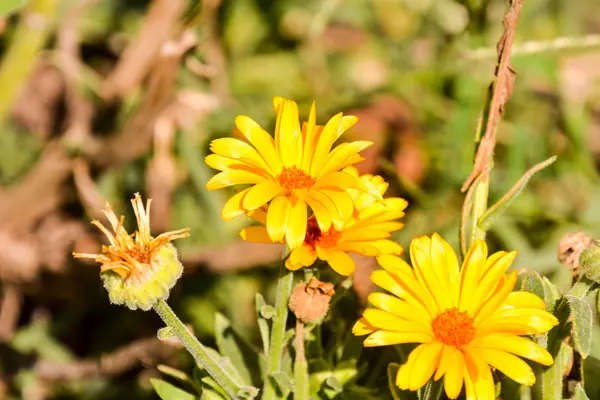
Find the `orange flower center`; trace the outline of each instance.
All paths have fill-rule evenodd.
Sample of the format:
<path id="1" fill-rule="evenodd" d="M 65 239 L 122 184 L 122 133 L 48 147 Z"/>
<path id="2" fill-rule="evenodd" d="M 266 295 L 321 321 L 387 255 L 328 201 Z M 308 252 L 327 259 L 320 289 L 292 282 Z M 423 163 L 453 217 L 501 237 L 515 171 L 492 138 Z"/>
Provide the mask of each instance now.
<path id="1" fill-rule="evenodd" d="M 315 217 L 314 216 L 308 219 L 307 226 L 307 230 L 304 243 L 314 249 L 318 245 L 324 248 L 330 247 L 334 247 L 338 242 L 341 236 L 341 232 L 337 231 L 332 227 L 326 232 L 322 232 L 319 227 Z"/>
<path id="2" fill-rule="evenodd" d="M 290 190 L 295 189 L 309 188 L 315 183 L 314 179 L 301 169 L 295 166 L 290 167 L 285 167 L 281 173 L 276 179 L 282 188 Z"/>
<path id="3" fill-rule="evenodd" d="M 459 311 L 456 307 L 453 307 L 445 310 L 434 319 L 432 323 L 432 330 L 436 338 L 447 345 L 458 346 L 466 345 L 474 338 L 475 332 L 474 319 L 468 315 L 468 313 Z"/>

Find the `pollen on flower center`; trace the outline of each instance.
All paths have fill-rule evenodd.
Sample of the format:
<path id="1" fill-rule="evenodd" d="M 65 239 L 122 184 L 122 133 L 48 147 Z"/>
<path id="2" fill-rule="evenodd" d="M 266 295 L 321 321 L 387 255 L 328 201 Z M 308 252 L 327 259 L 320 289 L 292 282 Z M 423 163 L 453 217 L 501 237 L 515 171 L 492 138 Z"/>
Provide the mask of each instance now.
<path id="1" fill-rule="evenodd" d="M 324 248 L 336 246 L 341 236 L 341 232 L 337 231 L 332 227 L 326 232 L 322 232 L 319 227 L 315 217 L 313 216 L 308 220 L 307 225 L 307 230 L 304 243 L 310 247 L 314 248 L 318 245 Z"/>
<path id="2" fill-rule="evenodd" d="M 315 183 L 314 179 L 301 169 L 295 166 L 290 167 L 285 167 L 281 173 L 276 179 L 282 188 L 290 190 L 295 189 L 309 188 Z"/>
<path id="3" fill-rule="evenodd" d="M 455 307 L 445 310 L 434 319 L 432 323 L 432 330 L 436 338 L 447 345 L 458 346 L 466 345 L 474 338 L 475 332 L 474 319 L 467 314 L 469 313 L 460 311 Z"/>

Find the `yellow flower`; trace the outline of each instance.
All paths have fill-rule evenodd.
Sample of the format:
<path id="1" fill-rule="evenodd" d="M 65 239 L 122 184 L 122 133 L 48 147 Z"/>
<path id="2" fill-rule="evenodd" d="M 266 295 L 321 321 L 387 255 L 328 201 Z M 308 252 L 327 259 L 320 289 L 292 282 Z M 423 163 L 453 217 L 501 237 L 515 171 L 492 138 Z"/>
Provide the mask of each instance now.
<path id="1" fill-rule="evenodd" d="M 347 189 L 353 201 L 354 212 L 351 217 L 338 227 L 332 226 L 325 229 L 320 227 L 317 219 L 313 216 L 308 221 L 307 233 L 302 245 L 292 249 L 289 257 L 286 262 L 286 267 L 291 270 L 296 270 L 304 266 L 311 266 L 318 258 L 327 262 L 338 273 L 342 275 L 350 275 L 355 269 L 355 263 L 348 253 L 354 253 L 369 256 L 377 256 L 385 254 L 402 254 L 403 250 L 399 244 L 388 239 L 392 232 L 402 228 L 403 224 L 395 220 L 402 217 L 407 204 L 406 200 L 399 198 L 388 198 L 378 201 L 370 194 L 364 192 L 367 190 Z M 381 176 L 364 175 L 359 178 L 360 188 L 370 188 L 378 193 L 378 197 L 383 195 L 387 189 L 388 185 Z M 242 230 L 241 234 L 242 238 L 249 241 L 270 243 L 270 238 L 265 227 L 261 226 L 253 226 Z M 257 210 L 249 215 L 259 222 L 265 223 L 267 215 L 263 210 Z M 343 171 L 358 178 L 358 172 L 350 166 Z"/>
<path id="2" fill-rule="evenodd" d="M 454 250 L 438 235 L 416 238 L 411 242 L 410 253 L 413 268 L 399 258 L 392 256 L 382 256 L 377 259 L 384 270 L 375 271 L 371 277 L 374 283 L 393 294 L 372 293 L 368 300 L 376 308 L 368 308 L 352 329 L 356 336 L 369 334 L 363 346 L 380 346 L 404 343 L 420 343 L 410 354 L 407 361 L 398 371 L 396 383 L 401 389 L 418 390 L 433 376 L 436 381 L 444 376 L 444 385 L 447 397 L 456 399 L 465 384 L 467 400 L 495 400 L 494 383 L 490 368 L 495 368 L 518 383 L 532 385 L 536 379 L 529 365 L 519 357 L 531 360 L 544 365 L 552 365 L 552 356 L 542 347 L 527 338 L 520 336 L 545 333 L 558 323 L 555 317 L 544 310 L 544 302 L 536 295 L 526 292 L 512 292 L 517 278 L 517 271 L 505 274 L 517 253 L 500 251 L 488 257 L 486 243 L 478 240 L 469 251 L 460 270 Z"/>
<path id="3" fill-rule="evenodd" d="M 74 258 L 85 258 L 92 259 L 101 264 L 101 275 L 112 302 L 116 304 L 124 304 L 133 309 L 141 308 L 146 311 L 160 299 L 167 299 L 170 290 L 181 275 L 183 268 L 177 257 L 177 253 L 170 241 L 189 236 L 188 228 L 160 234 L 156 237 L 150 236 L 150 208 L 151 200 L 148 200 L 145 209 L 140 196 L 137 192 L 131 201 L 137 221 L 138 230 L 130 236 L 123 226 L 124 216 L 118 218 L 107 202 L 103 211 L 112 227 L 114 234 L 98 221 L 94 220 L 92 224 L 99 228 L 106 236 L 111 244 L 102 247 L 101 254 L 73 253 Z"/>
<path id="4" fill-rule="evenodd" d="M 245 115 L 238 116 L 235 121 L 236 127 L 235 133 L 242 139 L 220 138 L 211 142 L 211 150 L 215 153 L 206 156 L 206 164 L 221 171 L 207 183 L 207 189 L 212 190 L 240 184 L 252 185 L 233 196 L 224 206 L 222 216 L 227 220 L 257 209 L 270 202 L 266 218 L 267 231 L 271 239 L 276 242 L 286 241 L 290 247 L 294 248 L 302 244 L 306 235 L 308 213 L 306 208 L 310 207 L 320 226 L 327 230 L 332 224 L 339 228 L 353 213 L 352 201 L 346 189 L 357 185 L 356 178 L 340 170 L 362 160 L 358 153 L 371 145 L 370 141 L 358 141 L 340 144 L 332 150 L 332 146 L 343 133 L 358 121 L 356 117 L 337 114 L 323 127 L 316 125 L 316 110 L 313 102 L 307 123 L 300 126 L 297 103 L 277 96 L 273 101 L 277 116 L 274 139 L 254 121 Z"/>

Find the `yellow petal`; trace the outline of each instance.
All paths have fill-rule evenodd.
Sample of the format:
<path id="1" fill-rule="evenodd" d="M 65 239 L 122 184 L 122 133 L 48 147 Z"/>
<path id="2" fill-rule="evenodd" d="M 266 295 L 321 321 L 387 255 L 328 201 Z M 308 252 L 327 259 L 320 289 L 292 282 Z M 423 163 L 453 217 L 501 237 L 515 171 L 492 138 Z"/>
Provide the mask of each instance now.
<path id="1" fill-rule="evenodd" d="M 245 163 L 266 171 L 270 171 L 270 169 L 257 151 L 257 150 L 247 143 L 241 140 L 233 138 L 226 137 L 224 138 L 219 138 L 210 142 L 210 149 L 216 154 L 226 157 L 239 160 Z"/>
<path id="2" fill-rule="evenodd" d="M 367 256 L 371 256 L 374 257 L 380 255 L 381 253 L 376 247 L 371 245 L 371 243 L 361 243 L 356 242 L 352 243 L 338 243 L 336 248 L 345 252 L 359 254 Z"/>
<path id="3" fill-rule="evenodd" d="M 331 213 L 325 205 L 312 197 L 308 196 L 305 199 L 306 202 L 310 207 L 317 221 L 319 228 L 322 232 L 328 231 L 332 224 L 332 218 Z"/>
<path id="4" fill-rule="evenodd" d="M 363 318 L 360 318 L 354 325 L 352 329 L 352 333 L 356 336 L 361 336 L 366 335 L 372 333 L 376 330 L 376 328 L 369 324 L 367 320 Z"/>
<path id="5" fill-rule="evenodd" d="M 345 189 L 357 187 L 359 183 L 358 179 L 349 174 L 344 172 L 336 171 L 324 175 L 318 178 L 312 188 L 317 189 L 325 187 L 329 187 Z"/>
<path id="6" fill-rule="evenodd" d="M 389 291 L 419 309 L 431 316 L 437 315 L 437 308 L 430 297 L 428 297 L 417 281 L 412 269 L 403 260 L 398 257 L 390 255 L 377 256 L 377 262 L 387 271 L 374 271 L 371 275 L 371 280 L 377 285 Z"/>
<path id="7" fill-rule="evenodd" d="M 484 303 L 486 299 L 490 297 L 501 278 L 504 276 L 506 271 L 510 266 L 516 256 L 516 252 L 504 253 L 506 252 L 499 252 L 501 255 L 493 264 L 488 267 L 478 285 L 470 303 L 467 307 L 467 312 L 473 316 Z"/>
<path id="8" fill-rule="evenodd" d="M 445 374 L 444 382 L 444 386 L 446 394 L 450 399 L 456 399 L 460 393 L 463 385 L 464 372 L 465 368 L 464 357 L 461 351 L 460 351 L 453 346 L 445 346 L 453 349 L 447 353 L 448 361 L 448 367 Z M 443 358 L 441 362 L 444 362 Z"/>
<path id="9" fill-rule="evenodd" d="M 282 162 L 285 167 L 298 166 L 302 164 L 303 148 L 301 129 L 298 117 L 298 105 L 293 101 L 289 100 L 285 100 L 279 108 L 278 116 L 279 124 L 276 128 L 276 146 L 278 146 L 279 155 Z"/>
<path id="10" fill-rule="evenodd" d="M 520 291 L 511 292 L 506 300 L 503 305 L 504 308 L 531 308 L 543 310 L 545 309 L 545 304 L 543 300 L 533 293 Z"/>
<path id="11" fill-rule="evenodd" d="M 205 163 L 212 168 L 222 171 L 230 169 L 244 169 L 255 168 L 251 165 L 243 162 L 237 159 L 226 157 L 216 154 L 210 154 L 205 157 Z"/>
<path id="12" fill-rule="evenodd" d="M 295 271 L 303 267 L 303 265 L 299 263 L 293 263 L 291 259 L 292 258 L 288 258 L 285 263 L 285 266 L 288 270 Z"/>
<path id="13" fill-rule="evenodd" d="M 282 164 L 278 154 L 275 148 L 273 138 L 252 119 L 244 115 L 236 116 L 235 123 L 236 125 L 245 138 L 254 146 L 265 161 L 273 174 L 277 175 L 281 173 L 282 169 Z"/>
<path id="14" fill-rule="evenodd" d="M 418 359 L 414 361 L 414 364 L 410 374 L 409 389 L 414 391 L 419 389 L 424 386 L 431 377 L 439 365 L 441 352 L 444 345 L 440 342 L 433 342 L 422 345 L 426 347 L 424 347 L 420 354 Z"/>
<path id="15" fill-rule="evenodd" d="M 317 252 L 320 259 L 327 261 L 334 271 L 343 276 L 347 276 L 353 273 L 356 267 L 354 260 L 346 253 L 342 251 L 328 249 L 317 247 Z"/>
<path id="16" fill-rule="evenodd" d="M 374 241 L 384 239 L 390 237 L 390 233 L 385 231 L 380 230 L 368 229 L 365 228 L 361 229 L 352 229 L 343 231 L 341 236 L 342 240 L 349 242 L 356 241 Z"/>
<path id="17" fill-rule="evenodd" d="M 265 178 L 261 176 L 247 171 L 239 170 L 227 170 L 219 173 L 213 177 L 207 182 L 206 187 L 209 190 L 214 190 L 234 185 L 241 184 L 254 184 L 259 183 L 265 181 Z"/>
<path id="18" fill-rule="evenodd" d="M 370 243 L 372 245 L 378 249 L 382 255 L 403 255 L 404 250 L 402 246 L 395 242 L 390 240 L 378 240 Z"/>
<path id="19" fill-rule="evenodd" d="M 484 360 L 480 350 L 469 346 L 465 346 L 462 348 L 465 359 L 465 363 L 468 373 L 473 385 L 473 390 L 476 395 L 478 400 L 495 400 L 495 390 L 493 378 L 489 365 Z"/>
<path id="20" fill-rule="evenodd" d="M 553 359 L 550 353 L 541 346 L 529 339 L 522 337 L 510 334 L 493 333 L 473 340 L 472 345 L 476 347 L 483 348 L 502 350 L 547 366 L 553 364 Z"/>
<path id="21" fill-rule="evenodd" d="M 318 176 L 322 176 L 329 173 L 340 170 L 347 166 L 348 159 L 352 156 L 374 144 L 370 141 L 355 141 L 353 142 L 341 144 L 334 149 L 333 150 L 328 157 L 326 162 L 318 173 Z"/>
<path id="22" fill-rule="evenodd" d="M 501 372 L 511 379 L 518 383 L 530 386 L 534 384 L 536 380 L 535 376 L 530 366 L 525 361 L 514 355 L 506 352 L 493 349 L 481 349 L 482 356 L 487 363 Z"/>
<path id="23" fill-rule="evenodd" d="M 335 206 L 338 213 L 339 218 L 337 220 L 342 223 L 348 220 L 352 216 L 354 209 L 353 203 L 351 198 L 345 190 L 336 188 L 323 188 L 317 191 L 322 193 L 332 201 Z M 337 221 L 334 217 L 334 225 Z"/>
<path id="24" fill-rule="evenodd" d="M 320 135 L 317 141 L 311 164 L 310 173 L 311 176 L 318 176 L 321 169 L 326 161 L 333 144 L 337 139 L 337 133 L 342 121 L 342 113 L 338 113 L 327 122 Z"/>
<path id="25" fill-rule="evenodd" d="M 313 102 L 310 109 L 308 121 L 306 125 L 305 131 L 304 144 L 304 151 L 302 163 L 302 170 L 310 171 L 310 167 L 314 150 L 316 146 L 316 105 L 314 101 Z"/>
<path id="26" fill-rule="evenodd" d="M 512 333 L 519 334 L 524 330 L 529 332 L 528 334 L 535 334 L 544 333 L 548 331 L 558 324 L 558 320 L 551 314 L 543 310 L 535 309 L 507 309 L 496 313 L 488 320 L 482 323 L 477 329 L 477 336 L 497 332 Z M 510 327 L 514 324 L 514 330 Z"/>
<path id="27" fill-rule="evenodd" d="M 410 256 L 413 268 L 414 268 L 416 277 L 428 296 L 434 299 L 434 302 L 437 306 L 437 312 L 453 306 L 450 289 L 442 284 L 442 277 L 437 275 L 433 263 L 438 263 L 445 262 L 445 258 L 443 252 L 443 245 L 438 241 L 439 246 L 432 249 L 432 238 L 425 236 L 412 239 L 410 246 Z"/>
<path id="28" fill-rule="evenodd" d="M 227 221 L 227 220 L 231 220 L 240 215 L 244 213 L 245 211 L 242 206 L 242 201 L 244 197 L 251 188 L 247 188 L 236 194 L 229 199 L 224 206 L 222 212 L 222 218 Z"/>
<path id="29" fill-rule="evenodd" d="M 375 308 L 368 308 L 363 312 L 363 317 L 373 326 L 379 329 L 396 332 L 413 333 L 422 333 L 430 335 L 431 333 L 431 328 L 422 323 L 403 319 L 395 315 L 381 309 Z"/>
<path id="30" fill-rule="evenodd" d="M 379 292 L 376 292 L 369 294 L 368 299 L 372 305 L 397 316 L 405 320 L 418 322 L 422 324 L 425 329 L 430 330 L 431 318 L 425 313 L 406 302 L 394 296 Z"/>
<path id="31" fill-rule="evenodd" d="M 410 377 L 411 373 L 416 361 L 420 358 L 421 354 L 426 348 L 427 344 L 421 344 L 414 349 L 409 355 L 407 362 L 401 366 L 397 374 L 396 381 L 396 385 L 401 389 L 405 390 L 409 389 L 411 380 Z"/>
<path id="32" fill-rule="evenodd" d="M 317 253 L 313 248 L 309 246 L 304 245 L 296 248 L 291 251 L 289 258 L 293 264 L 299 264 L 302 266 L 310 266 L 316 261 L 317 257 Z"/>
<path id="33" fill-rule="evenodd" d="M 291 208 L 286 231 L 286 242 L 291 249 L 297 248 L 303 244 L 306 235 L 307 225 L 307 207 L 305 202 L 298 200 Z"/>
<path id="34" fill-rule="evenodd" d="M 285 196 L 279 196 L 274 198 L 270 204 L 267 213 L 267 228 L 269 235 L 274 242 L 282 242 L 285 236 L 291 208 L 291 201 Z"/>
<path id="35" fill-rule="evenodd" d="M 280 194 L 283 190 L 278 183 L 270 180 L 266 180 L 254 186 L 250 190 L 243 199 L 242 203 L 245 210 L 254 210 L 264 205 L 270 201 L 276 196 Z"/>
<path id="36" fill-rule="evenodd" d="M 274 243 L 269 236 L 267 231 L 265 227 L 261 226 L 253 226 L 242 229 L 240 232 L 241 239 L 251 242 L 260 243 Z"/>
<path id="37" fill-rule="evenodd" d="M 432 340 L 432 336 L 424 333 L 404 332 L 406 333 L 377 330 L 369 335 L 363 342 L 364 347 L 373 347 L 391 345 L 406 343 L 425 343 Z"/>
<path id="38" fill-rule="evenodd" d="M 511 293 L 517 280 L 517 271 L 513 271 L 504 277 L 502 277 L 498 285 L 494 290 L 491 296 L 477 312 L 475 316 L 475 325 L 478 326 L 491 317 L 494 313 L 498 311 Z"/>
<path id="39" fill-rule="evenodd" d="M 487 257 L 487 246 L 485 242 L 481 240 L 477 240 L 466 255 L 461 272 L 461 284 L 459 304 L 459 309 L 464 312 L 471 303 L 471 299 L 474 293 L 482 273 L 485 261 Z"/>

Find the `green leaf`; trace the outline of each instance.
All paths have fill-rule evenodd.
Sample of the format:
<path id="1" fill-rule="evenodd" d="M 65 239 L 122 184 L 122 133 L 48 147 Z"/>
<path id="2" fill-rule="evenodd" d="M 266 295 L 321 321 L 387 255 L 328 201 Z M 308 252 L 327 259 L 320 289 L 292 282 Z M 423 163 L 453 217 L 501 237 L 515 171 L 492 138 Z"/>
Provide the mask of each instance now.
<path id="1" fill-rule="evenodd" d="M 157 366 L 157 368 L 160 372 L 173 378 L 179 380 L 183 382 L 191 382 L 190 377 L 184 372 L 172 367 L 165 365 L 161 364 Z"/>
<path id="2" fill-rule="evenodd" d="M 282 394 L 284 396 L 281 398 L 285 398 L 293 391 L 294 387 L 293 381 L 286 373 L 282 372 L 277 372 L 270 375 L 269 379 L 271 379 Z"/>
<path id="3" fill-rule="evenodd" d="M 25 5 L 26 1 L 27 0 L 3 0 L 1 1 L 0 2 L 0 16 L 4 16 L 14 12 L 21 7 Z"/>
<path id="4" fill-rule="evenodd" d="M 229 358 L 244 381 L 246 385 L 250 385 L 252 381 L 252 376 L 246 364 L 245 360 L 251 357 L 256 358 L 254 354 L 251 354 L 251 351 L 246 344 L 246 353 L 242 352 L 241 347 L 245 345 L 235 334 L 228 319 L 220 313 L 215 313 L 215 332 L 216 342 L 221 354 L 224 356 Z"/>
<path id="5" fill-rule="evenodd" d="M 153 377 L 150 381 L 154 389 L 160 398 L 164 400 L 196 400 L 195 396 L 167 382 L 160 379 L 154 379 Z"/>
<path id="6" fill-rule="evenodd" d="M 572 348 L 568 345 L 562 342 L 560 348 L 554 359 L 554 364 L 551 366 L 546 368 L 539 366 L 535 366 L 536 374 L 536 383 L 533 389 L 536 396 L 533 398 L 544 400 L 551 400 L 562 399 L 564 372 L 572 360 L 573 352 Z"/>
<path id="7" fill-rule="evenodd" d="M 587 395 L 581 384 L 582 383 L 577 383 L 575 387 L 574 393 L 574 397 L 573 395 L 572 400 L 589 400 L 588 396 Z"/>
<path id="8" fill-rule="evenodd" d="M 541 277 L 544 288 L 544 299 L 546 306 L 546 311 L 551 313 L 554 311 L 557 301 L 561 298 L 561 293 L 560 289 L 547 278 L 544 276 Z"/>
<path id="9" fill-rule="evenodd" d="M 162 341 L 170 339 L 174 337 L 175 337 L 175 335 L 172 330 L 172 328 L 167 326 L 167 327 L 160 328 L 157 333 L 157 338 Z"/>
<path id="10" fill-rule="evenodd" d="M 269 352 L 269 337 L 270 333 L 269 326 L 267 320 L 263 316 L 261 312 L 266 303 L 263 297 L 260 293 L 256 293 L 255 298 L 255 306 L 257 317 L 257 321 L 262 342 L 263 348 L 263 352 L 266 356 Z"/>
<path id="11" fill-rule="evenodd" d="M 485 231 L 489 230 L 494 223 L 508 208 L 526 186 L 529 181 L 534 174 L 553 163 L 558 157 L 554 156 L 536 165 L 526 172 L 508 192 L 483 214 L 479 219 L 478 224 L 481 229 Z"/>
<path id="12" fill-rule="evenodd" d="M 573 342 L 575 350 L 579 352 L 584 360 L 588 356 L 591 350 L 592 340 L 592 330 L 593 326 L 592 311 L 590 305 L 584 300 L 574 296 L 566 295 L 565 298 L 568 302 L 573 320 Z"/>
<path id="13" fill-rule="evenodd" d="M 541 276 L 537 271 L 531 271 L 524 278 L 521 285 L 521 290 L 532 293 L 543 299 L 546 306 L 546 311 L 553 312 L 556 306 L 557 301 L 561 295 L 559 289 L 545 277 Z"/>

